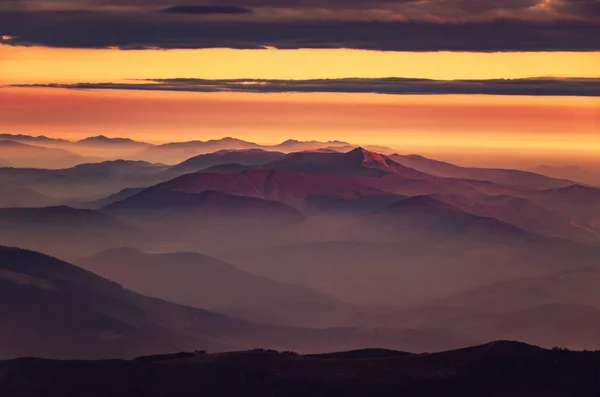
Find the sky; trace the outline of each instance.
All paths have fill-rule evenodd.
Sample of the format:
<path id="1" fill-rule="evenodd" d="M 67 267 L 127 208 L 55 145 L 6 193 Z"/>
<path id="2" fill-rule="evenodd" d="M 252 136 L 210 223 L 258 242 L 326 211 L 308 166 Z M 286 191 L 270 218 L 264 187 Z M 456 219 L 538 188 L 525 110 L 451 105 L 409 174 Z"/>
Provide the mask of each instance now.
<path id="1" fill-rule="evenodd" d="M 6 0 L 0 3 L 0 132 L 42 135 L 80 139 L 88 135 L 127 136 L 152 142 L 233 136 L 269 144 L 289 139 L 335 139 L 392 146 L 400 152 L 429 154 L 466 163 L 516 161 L 590 164 L 600 157 L 600 6 L 598 0 L 279 0 L 231 0 L 227 2 L 180 2 L 168 0 Z"/>

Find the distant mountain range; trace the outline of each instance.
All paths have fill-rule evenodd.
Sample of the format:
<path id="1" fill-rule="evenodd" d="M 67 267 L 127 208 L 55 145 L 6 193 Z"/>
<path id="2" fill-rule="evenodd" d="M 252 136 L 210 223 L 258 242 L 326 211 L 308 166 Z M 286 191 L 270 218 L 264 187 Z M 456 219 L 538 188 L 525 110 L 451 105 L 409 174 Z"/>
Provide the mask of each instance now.
<path id="1" fill-rule="evenodd" d="M 0 189 L 4 186 L 6 206 L 25 206 L 9 199 L 16 190 L 30 206 L 67 204 L 73 207 L 98 209 L 143 229 L 153 230 L 162 239 L 174 240 L 177 234 L 184 241 L 195 235 L 196 241 L 217 242 L 202 233 L 231 233 L 241 236 L 252 227 L 259 228 L 252 236 L 265 242 L 273 237 L 287 239 L 286 235 L 272 236 L 270 229 L 256 226 L 265 221 L 271 226 L 298 225 L 317 216 L 339 216 L 372 215 L 363 227 L 359 222 L 334 232 L 341 239 L 368 238 L 380 240 L 388 234 L 396 240 L 402 235 L 408 238 L 420 230 L 428 237 L 477 233 L 475 226 L 459 230 L 452 219 L 472 220 L 489 234 L 493 224 L 507 233 L 524 233 L 590 243 L 599 241 L 600 209 L 600 190 L 524 171 L 464 168 L 419 157 L 416 165 L 430 174 L 396 162 L 391 157 L 358 148 L 345 153 L 324 151 L 288 153 L 270 152 L 259 149 L 221 151 L 197 156 L 172 167 L 140 161 L 114 161 L 82 165 L 60 170 L 0 168 Z M 406 208 L 414 219 L 380 211 L 402 208 L 420 199 L 424 206 L 421 215 L 412 207 Z M 397 218 L 404 226 L 384 229 Z M 160 225 L 139 225 L 143 221 L 161 221 Z M 239 242 L 259 243 L 251 239 L 240 238 Z M 442 207 L 447 214 L 437 216 Z M 382 219 L 375 218 L 378 210 Z"/>
<path id="2" fill-rule="evenodd" d="M 134 242 L 144 238 L 144 233 L 118 219 L 106 214 L 91 210 L 76 209 L 64 206 L 33 208 L 0 208 L 0 238 L 1 244 L 12 245 L 36 249 L 55 255 L 68 253 L 72 256 L 82 255 L 83 253 L 104 248 L 108 248 L 121 241 Z"/>
<path id="3" fill-rule="evenodd" d="M 0 225 L 0 246 L 18 246 L 69 260 L 97 273 L 83 280 L 64 279 L 63 271 L 71 275 L 72 266 L 40 254 L 7 248 L 0 253 L 0 292 L 2 302 L 19 302 L 14 310 L 6 303 L 0 310 L 11 310 L 9 319 L 0 323 L 0 338 L 18 346 L 5 357 L 27 354 L 55 357 L 121 357 L 180 349 L 238 350 L 259 346 L 316 351 L 374 346 L 426 352 L 498 339 L 516 339 L 546 347 L 557 345 L 593 349 L 600 347 L 599 303 L 594 288 L 600 263 L 600 188 L 526 171 L 462 167 L 419 156 L 389 155 L 360 147 L 348 149 L 344 142 L 309 142 L 305 146 L 325 144 L 329 147 L 283 153 L 304 143 L 289 140 L 275 150 L 233 139 L 188 143 L 196 154 L 173 166 L 140 160 L 116 160 L 83 164 L 59 169 L 33 168 L 0 168 Z M 69 146 L 103 154 L 115 150 L 131 153 L 155 150 L 156 146 L 133 147 L 139 143 L 95 137 L 85 145 Z M 48 148 L 5 140 L 6 154 L 13 148 L 66 155 L 63 148 Z M 32 340 L 36 330 L 48 328 L 47 346 Z M 157 150 L 175 155 L 189 149 L 185 143 Z M 21 262 L 25 270 L 5 266 Z M 70 340 L 75 348 L 58 349 Z M 221 150 L 224 143 L 239 149 Z M 41 272 L 56 267 L 57 274 Z M 109 284 L 105 277 L 125 286 Z"/>
<path id="4" fill-rule="evenodd" d="M 9 168 L 0 168 L 0 186 L 4 185 L 14 188 L 27 188 L 52 198 L 58 203 L 69 204 L 98 199 L 133 185 L 149 186 L 167 179 L 168 175 L 161 174 L 169 167 L 156 165 L 141 161 L 133 161 L 117 160 L 104 162 L 81 164 L 73 167 L 61 169 Z"/>
<path id="5" fill-rule="evenodd" d="M 56 199 L 40 193 L 30 188 L 24 187 L 15 187 L 8 185 L 0 185 L 0 208 L 19 207 L 44 207 L 51 206 L 57 203 Z"/>
<path id="6" fill-rule="evenodd" d="M 394 154 L 389 157 L 400 164 L 433 175 L 448 178 L 488 181 L 505 185 L 529 189 L 546 189 L 570 186 L 574 183 L 566 178 L 562 180 L 558 180 L 552 177 L 545 177 L 539 173 L 535 173 L 518 170 L 462 167 L 416 155 L 402 155 Z"/>
<path id="7" fill-rule="evenodd" d="M 0 158 L 7 161 L 11 166 L 20 167 L 33 167 L 56 168 L 69 167 L 87 161 L 84 157 L 72 153 L 66 150 L 58 148 L 50 148 L 9 140 L 0 140 Z"/>
<path id="8" fill-rule="evenodd" d="M 0 140 L 9 140 L 19 142 L 24 142 L 44 144 L 67 144 L 72 142 L 64 139 L 50 138 L 42 135 L 38 136 L 23 135 L 21 134 L 17 135 L 11 134 L 0 134 Z"/>
<path id="9" fill-rule="evenodd" d="M 74 144 L 78 145 L 89 146 L 123 146 L 141 148 L 151 146 L 153 145 L 144 142 L 140 142 L 127 138 L 111 138 L 101 135 L 98 136 L 90 137 L 74 142 Z"/>
<path id="10" fill-rule="evenodd" d="M 564 166 L 560 167 L 556 166 L 543 165 L 534 169 L 534 172 L 556 178 L 570 179 L 571 180 L 595 186 L 600 188 L 600 172 L 596 172 L 588 170 L 575 166 Z"/>
<path id="11" fill-rule="evenodd" d="M 259 165 L 282 159 L 285 155 L 284 153 L 272 151 L 266 151 L 259 149 L 246 149 L 244 150 L 223 150 L 212 153 L 203 154 L 191 158 L 170 168 L 169 173 L 175 176 L 202 171 L 211 167 L 229 165 L 233 164 L 241 166 L 252 166 Z"/>
<path id="12" fill-rule="evenodd" d="M 339 152 L 352 150 L 357 147 L 346 142 L 336 141 L 301 141 L 290 139 L 275 145 L 263 145 L 230 137 L 205 141 L 198 140 L 181 142 L 173 142 L 161 144 L 152 144 L 119 137 L 113 138 L 102 135 L 85 138 L 78 141 L 70 141 L 39 136 L 0 134 L 0 140 L 3 140 L 35 145 L 41 147 L 46 146 L 65 149 L 83 156 L 92 156 L 107 160 L 115 159 L 115 155 L 123 158 L 141 160 L 157 163 L 174 164 L 180 163 L 195 156 L 226 150 L 243 150 L 260 149 L 265 151 L 286 153 L 301 151 L 312 151 L 325 149 Z M 394 153 L 393 149 L 381 146 L 368 146 L 367 149 L 388 154 Z M 34 164 L 25 164 L 21 162 L 16 166 L 31 166 Z M 0 159 L 3 152 L 0 146 Z"/>

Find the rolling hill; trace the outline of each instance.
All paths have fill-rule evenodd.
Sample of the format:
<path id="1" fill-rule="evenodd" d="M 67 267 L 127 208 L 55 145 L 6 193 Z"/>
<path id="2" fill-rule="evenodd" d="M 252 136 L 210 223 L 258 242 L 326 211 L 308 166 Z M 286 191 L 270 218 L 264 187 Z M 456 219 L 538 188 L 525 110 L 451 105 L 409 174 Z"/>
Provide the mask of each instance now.
<path id="1" fill-rule="evenodd" d="M 110 138 L 103 135 L 96 136 L 90 137 L 74 142 L 75 145 L 82 146 L 101 147 L 110 148 L 118 147 L 139 148 L 137 149 L 148 147 L 153 145 L 143 142 L 135 141 L 129 138 Z"/>
<path id="2" fill-rule="evenodd" d="M 192 173 L 201 171 L 211 167 L 220 166 L 228 164 L 238 164 L 244 166 L 250 166 L 263 164 L 283 158 L 284 154 L 280 152 L 270 152 L 259 149 L 248 149 L 246 150 L 223 150 L 212 153 L 198 155 L 170 168 L 168 172 L 173 175 L 178 176 L 188 173 Z"/>
<path id="3" fill-rule="evenodd" d="M 503 185 L 529 189 L 539 189 L 537 190 L 566 187 L 573 184 L 573 182 L 565 179 L 558 179 L 535 173 L 526 171 L 507 169 L 498 169 L 463 167 L 449 163 L 431 159 L 417 155 L 404 155 L 394 154 L 389 157 L 395 162 L 431 175 L 447 178 L 464 179 L 469 179 L 493 182 Z"/>
<path id="4" fill-rule="evenodd" d="M 473 347 L 434 354 L 414 354 L 377 350 L 368 350 L 334 353 L 327 356 L 305 356 L 274 351 L 260 350 L 222 354 L 182 353 L 169 355 L 144 357 L 129 361 L 57 361 L 34 359 L 26 359 L 0 362 L 0 370 L 5 375 L 0 380 L 0 392 L 7 397 L 35 397 L 49 395 L 89 396 L 93 397 L 107 395 L 122 397 L 133 395 L 146 397 L 163 396 L 165 392 L 174 397 L 194 395 L 229 396 L 237 395 L 268 396 L 356 397 L 361 396 L 381 397 L 395 395 L 410 397 L 469 397 L 492 396 L 535 397 L 593 396 L 600 394 L 597 375 L 600 370 L 600 353 L 544 349 L 518 342 L 499 341 Z"/>
<path id="5" fill-rule="evenodd" d="M 142 294 L 185 305 L 232 313 L 244 313 L 245 318 L 260 319 L 267 319 L 271 322 L 294 324 L 308 326 L 310 318 L 331 308 L 340 308 L 344 305 L 323 294 L 290 284 L 280 283 L 242 271 L 220 260 L 192 252 L 153 254 L 144 253 L 130 248 L 120 248 L 104 251 L 91 257 L 78 261 L 84 268 L 108 279 L 113 280 L 127 288 Z"/>
<path id="6" fill-rule="evenodd" d="M 70 152 L 64 149 L 43 147 L 10 140 L 0 140 L 0 157 L 8 162 L 15 167 L 36 167 L 55 168 L 71 167 L 86 162 L 85 158 Z"/>
<path id="7" fill-rule="evenodd" d="M 0 353 L 1 358 L 32 356 L 58 358 L 125 358 L 148 354 L 164 353 L 175 350 L 204 349 L 211 351 L 227 351 L 252 348 L 256 346 L 321 352 L 331 349 L 347 349 L 367 345 L 375 341 L 382 347 L 401 349 L 411 346 L 416 351 L 423 349 L 437 350 L 465 344 L 460 338 L 425 331 L 339 328 L 318 330 L 264 325 L 239 320 L 201 309 L 186 307 L 147 297 L 125 290 L 119 285 L 65 262 L 39 253 L 14 248 L 0 247 L 0 305 L 3 315 L 0 331 L 4 346 Z"/>
<path id="8" fill-rule="evenodd" d="M 579 182 L 584 184 L 588 184 L 593 186 L 600 187 L 600 172 L 589 170 L 575 166 L 560 166 L 542 165 L 535 168 L 533 171 L 543 175 L 555 178 L 566 179 Z"/>
<path id="9" fill-rule="evenodd" d="M 77 201 L 87 201 L 112 194 L 116 191 L 133 186 L 150 186 L 170 178 L 161 176 L 166 167 L 141 161 L 114 160 L 97 163 L 85 163 L 70 168 L 56 169 L 8 168 L 0 169 L 0 183 L 16 187 L 32 189 L 59 199 L 61 203 L 65 204 Z"/>
<path id="10" fill-rule="evenodd" d="M 203 154 L 211 153 L 223 150 L 237 150 L 258 149 L 259 145 L 253 143 L 230 137 L 226 138 L 204 141 L 175 142 L 152 146 L 138 152 L 134 157 L 137 159 L 168 164 L 177 164 L 196 156 Z"/>
<path id="11" fill-rule="evenodd" d="M 64 206 L 55 207 L 27 208 L 0 208 L 0 244 L 14 246 L 19 246 L 31 249 L 39 250 L 64 257 L 75 257 L 85 255 L 110 247 L 117 243 L 135 242 L 145 237 L 144 233 L 137 230 L 115 218 L 96 211 L 76 209 Z"/>

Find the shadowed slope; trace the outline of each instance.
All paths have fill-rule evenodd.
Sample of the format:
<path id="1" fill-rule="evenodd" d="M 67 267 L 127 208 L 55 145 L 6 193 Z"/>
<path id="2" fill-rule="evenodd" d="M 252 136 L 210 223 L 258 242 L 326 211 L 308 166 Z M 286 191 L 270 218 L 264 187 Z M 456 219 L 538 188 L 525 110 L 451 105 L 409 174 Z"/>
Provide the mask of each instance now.
<path id="1" fill-rule="evenodd" d="M 18 246 L 38 250 L 66 257 L 74 257 L 88 254 L 97 250 L 107 248 L 118 242 L 122 243 L 126 241 L 132 242 L 144 237 L 137 230 L 110 216 L 96 211 L 76 209 L 64 206 L 56 207 L 30 208 L 6 208 L 0 209 L 0 244 Z"/>
<path id="2" fill-rule="evenodd" d="M 383 347 L 402 349 L 412 345 L 414 350 L 426 349 L 441 349 L 466 343 L 460 339 L 451 336 L 419 331 L 374 329 L 362 330 L 347 328 L 317 330 L 263 325 L 242 321 L 207 311 L 178 305 L 146 297 L 124 290 L 118 285 L 60 260 L 37 253 L 13 248 L 0 247 L 0 305 L 3 315 L 0 332 L 5 347 L 0 353 L 0 357 L 31 356 L 62 357 L 123 357 L 185 349 L 232 350 L 262 346 L 275 348 L 320 351 L 333 347 L 347 349 L 372 344 L 375 340 Z M 45 337 L 40 338 L 40 329 Z"/>
<path id="3" fill-rule="evenodd" d="M 462 167 L 449 163 L 431 159 L 417 155 L 403 155 L 395 154 L 390 156 L 391 159 L 398 163 L 431 175 L 448 178 L 465 179 L 471 179 L 492 182 L 508 186 L 512 186 L 529 189 L 544 189 L 565 187 L 573 183 L 564 179 L 558 179 L 526 171 L 506 169 L 498 169 Z"/>
<path id="4" fill-rule="evenodd" d="M 42 147 L 9 140 L 0 140 L 0 158 L 7 160 L 14 166 L 21 167 L 40 167 L 57 168 L 73 166 L 85 162 L 84 158 L 63 149 Z"/>
<path id="5" fill-rule="evenodd" d="M 153 296 L 176 303 L 228 312 L 246 312 L 246 317 L 250 318 L 253 312 L 256 318 L 265 318 L 280 319 L 285 322 L 306 325 L 312 311 L 318 311 L 342 305 L 326 295 L 293 285 L 280 283 L 244 272 L 222 261 L 206 256 L 189 252 L 157 254 L 149 254 L 127 248 L 108 250 L 78 262 L 90 271 L 118 282 L 128 288 L 148 296 Z"/>
<path id="6" fill-rule="evenodd" d="M 167 173 L 174 175 L 180 175 L 188 173 L 197 172 L 212 167 L 227 164 L 237 164 L 245 166 L 250 166 L 262 164 L 280 159 L 285 155 L 279 152 L 271 152 L 258 149 L 249 149 L 247 150 L 224 150 L 212 153 L 204 154 L 191 158 L 181 163 L 170 168 Z"/>
<path id="7" fill-rule="evenodd" d="M 435 354 L 407 354 L 384 358 L 375 357 L 345 358 L 353 352 L 334 353 L 340 358 L 328 358 L 305 356 L 261 350 L 225 354 L 205 355 L 187 354 L 185 358 L 175 358 L 154 362 L 146 360 L 125 361 L 65 362 L 29 359 L 0 363 L 0 368 L 5 375 L 0 384 L 0 390 L 8 397 L 35 397 L 43 395 L 98 396 L 107 394 L 118 397 L 134 394 L 147 397 L 162 396 L 165 390 L 173 397 L 193 395 L 229 396 L 238 395 L 267 396 L 355 397 L 362 396 L 382 397 L 396 395 L 411 397 L 469 397 L 492 396 L 535 397 L 593 396 L 600 394 L 597 374 L 600 370 L 600 353 L 547 350 L 516 342 L 500 341 L 479 346 Z"/>

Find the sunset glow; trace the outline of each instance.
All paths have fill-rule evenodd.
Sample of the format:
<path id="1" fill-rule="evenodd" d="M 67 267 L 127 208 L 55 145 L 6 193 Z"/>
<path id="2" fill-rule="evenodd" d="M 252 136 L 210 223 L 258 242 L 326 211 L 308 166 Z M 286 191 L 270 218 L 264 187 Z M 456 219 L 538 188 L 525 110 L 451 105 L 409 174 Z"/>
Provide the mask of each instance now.
<path id="1" fill-rule="evenodd" d="M 219 49 L 195 50 L 133 50 L 123 51 L 115 49 L 61 49 L 38 47 L 12 47 L 0 44 L 0 84 L 87 82 L 113 82 L 126 79 L 188 77 L 214 79 L 242 78 L 285 79 L 339 78 L 348 77 L 404 77 L 440 79 L 444 80 L 537 77 L 553 76 L 562 77 L 600 77 L 600 52 L 578 53 L 569 52 L 485 53 L 425 52 L 421 53 L 372 51 L 339 49 L 309 50 L 241 50 Z"/>

